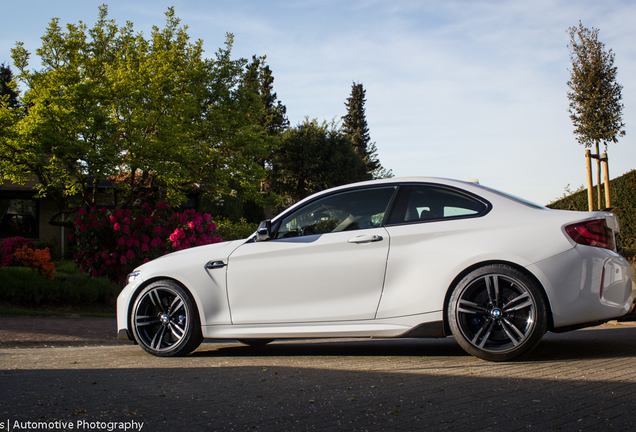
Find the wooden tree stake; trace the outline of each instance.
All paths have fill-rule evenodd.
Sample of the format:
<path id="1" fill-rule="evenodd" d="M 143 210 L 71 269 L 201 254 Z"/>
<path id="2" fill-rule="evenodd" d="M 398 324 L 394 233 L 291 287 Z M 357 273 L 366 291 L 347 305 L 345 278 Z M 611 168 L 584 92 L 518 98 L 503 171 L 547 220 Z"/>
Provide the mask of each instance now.
<path id="1" fill-rule="evenodd" d="M 593 187 L 592 176 L 592 165 L 591 158 L 592 158 L 590 150 L 585 150 L 586 166 L 587 172 L 588 194 L 588 207 L 589 211 L 593 211 L 594 209 Z"/>
<path id="2" fill-rule="evenodd" d="M 605 200 L 606 208 L 611 207 L 610 196 L 610 191 L 609 184 L 610 180 L 609 171 L 609 167 L 607 153 L 603 153 L 601 160 L 603 164 L 604 178 Z"/>

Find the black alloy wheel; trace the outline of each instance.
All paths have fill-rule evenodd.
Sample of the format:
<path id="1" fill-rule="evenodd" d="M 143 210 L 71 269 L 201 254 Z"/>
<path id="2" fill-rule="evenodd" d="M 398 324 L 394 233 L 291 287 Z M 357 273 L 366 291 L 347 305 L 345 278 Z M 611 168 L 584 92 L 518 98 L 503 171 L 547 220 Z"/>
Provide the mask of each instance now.
<path id="1" fill-rule="evenodd" d="M 504 265 L 487 265 L 473 271 L 463 278 L 453 291 L 449 304 L 448 315 L 449 322 L 453 335 L 462 348 L 470 354 L 482 359 L 493 361 L 508 361 L 527 353 L 537 345 L 547 330 L 547 320 L 548 314 L 543 291 L 534 281 L 515 268 Z"/>
<path id="2" fill-rule="evenodd" d="M 183 356 L 195 350 L 203 340 L 200 321 L 196 306 L 189 293 L 173 280 L 161 280 L 152 283 L 143 289 L 135 300 L 131 316 L 131 324 L 135 339 L 144 350 L 153 355 L 163 357 Z"/>

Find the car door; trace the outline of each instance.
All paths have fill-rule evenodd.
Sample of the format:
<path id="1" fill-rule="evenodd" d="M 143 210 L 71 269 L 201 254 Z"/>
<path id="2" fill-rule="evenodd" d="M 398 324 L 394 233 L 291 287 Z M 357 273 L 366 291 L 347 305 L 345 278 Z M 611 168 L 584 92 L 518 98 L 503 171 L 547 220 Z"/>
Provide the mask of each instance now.
<path id="1" fill-rule="evenodd" d="M 312 201 L 274 222 L 272 238 L 266 241 L 249 242 L 236 249 L 229 257 L 227 271 L 227 289 L 233 324 L 293 322 L 315 322 L 369 319 L 374 319 L 382 291 L 389 247 L 389 235 L 381 225 L 397 187 L 389 186 L 341 191 Z"/>
<path id="2" fill-rule="evenodd" d="M 385 225 L 391 237 L 391 252 L 388 262 L 382 299 L 376 315 L 377 319 L 442 311 L 446 292 L 453 280 L 467 265 L 462 263 L 481 253 L 484 248 L 482 243 L 493 227 L 483 223 L 483 216 L 490 211 L 491 205 L 481 198 L 455 188 L 431 184 L 406 184 L 401 187 L 390 216 Z"/>

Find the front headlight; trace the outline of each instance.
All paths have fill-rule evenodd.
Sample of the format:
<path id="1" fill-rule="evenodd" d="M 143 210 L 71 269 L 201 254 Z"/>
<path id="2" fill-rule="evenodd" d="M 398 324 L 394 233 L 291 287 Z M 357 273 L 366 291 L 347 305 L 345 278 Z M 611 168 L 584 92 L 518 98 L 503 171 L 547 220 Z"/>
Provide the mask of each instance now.
<path id="1" fill-rule="evenodd" d="M 127 284 L 131 284 L 132 283 L 136 280 L 141 277 L 141 272 L 139 271 L 134 271 L 128 275 L 127 278 Z"/>

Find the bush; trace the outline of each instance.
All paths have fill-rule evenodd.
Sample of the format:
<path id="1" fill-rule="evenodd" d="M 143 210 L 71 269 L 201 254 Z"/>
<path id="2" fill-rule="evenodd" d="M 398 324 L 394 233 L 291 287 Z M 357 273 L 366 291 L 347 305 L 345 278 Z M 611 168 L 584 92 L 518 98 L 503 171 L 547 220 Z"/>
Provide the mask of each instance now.
<path id="1" fill-rule="evenodd" d="M 113 284 L 106 278 L 91 278 L 81 273 L 72 262 L 58 263 L 55 279 L 46 278 L 29 268 L 10 266 L 0 268 L 0 297 L 3 303 L 8 303 L 14 305 L 32 306 L 45 305 L 78 305 L 85 306 L 89 304 L 113 304 L 121 289 L 119 285 Z"/>
<path id="2" fill-rule="evenodd" d="M 181 213 L 175 212 L 164 203 L 153 208 L 147 204 L 138 209 L 117 209 L 110 211 L 104 208 L 81 209 L 75 223 L 75 233 L 69 236 L 69 240 L 75 240 L 77 249 L 74 255 L 74 260 L 84 272 L 92 276 L 105 276 L 115 282 L 124 281 L 127 274 L 139 265 L 170 252 L 197 246 L 224 241 L 215 235 L 216 227 L 209 214 L 201 214 L 192 210 L 187 210 Z"/>
<path id="3" fill-rule="evenodd" d="M 5 266 L 9 266 L 20 265 L 15 259 L 13 254 L 24 247 L 33 248 L 35 247 L 34 243 L 22 237 L 9 237 L 11 238 L 6 238 L 0 241 L 0 267 Z"/>
<path id="4" fill-rule="evenodd" d="M 217 232 L 223 239 L 228 240 L 245 239 L 255 232 L 258 227 L 258 223 L 249 223 L 242 217 L 238 222 L 229 220 L 219 220 L 218 223 Z"/>
<path id="5" fill-rule="evenodd" d="M 50 279 L 54 279 L 55 271 L 55 264 L 51 262 L 51 258 L 48 247 L 44 249 L 34 249 L 24 246 L 14 253 L 13 256 L 15 261 L 25 267 L 29 267 L 39 269 L 41 273 Z"/>

